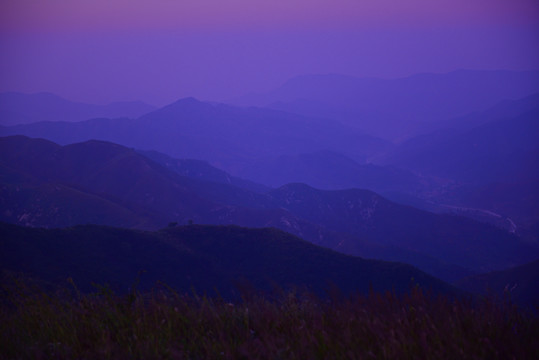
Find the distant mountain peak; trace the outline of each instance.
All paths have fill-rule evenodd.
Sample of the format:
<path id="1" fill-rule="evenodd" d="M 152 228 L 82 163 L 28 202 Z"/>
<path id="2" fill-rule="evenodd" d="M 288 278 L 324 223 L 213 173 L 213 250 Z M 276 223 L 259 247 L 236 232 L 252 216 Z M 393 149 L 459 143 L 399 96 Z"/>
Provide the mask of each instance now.
<path id="1" fill-rule="evenodd" d="M 193 97 L 184 97 L 186 98 L 182 98 L 174 102 L 167 106 L 195 106 L 205 105 L 208 103 L 205 103 Z"/>
<path id="2" fill-rule="evenodd" d="M 193 97 L 185 97 L 187 98 L 182 98 L 161 108 L 154 111 L 153 113 L 157 113 L 173 111 L 180 110 L 184 111 L 186 110 L 195 111 L 199 111 L 205 109 L 212 108 L 212 105 L 209 103 L 201 101 Z"/>
<path id="3" fill-rule="evenodd" d="M 189 116 L 193 115 L 198 116 L 202 114 L 206 114 L 214 108 L 214 105 L 197 99 L 193 97 L 185 97 L 187 98 L 182 98 L 165 106 L 143 115 L 138 119 L 145 121 L 149 120 L 154 121 L 156 117 L 162 119 L 174 119 L 180 116 L 188 115 Z"/>
<path id="4" fill-rule="evenodd" d="M 358 77 L 334 74 L 304 75 L 292 78 L 279 87 L 262 94 L 252 95 L 234 99 L 230 103 L 245 106 L 251 105 L 274 108 L 291 113 L 312 117 L 331 119 L 356 128 L 363 133 L 392 141 L 401 141 L 416 135 L 444 127 L 446 122 L 473 112 L 484 111 L 502 100 L 522 98 L 539 91 L 539 71 L 475 70 L 462 69 L 446 73 L 423 73 L 390 79 Z"/>
<path id="5" fill-rule="evenodd" d="M 192 96 L 188 97 L 182 98 L 176 101 L 176 103 L 201 103 L 203 102 L 199 100 L 194 97 L 190 97 Z"/>

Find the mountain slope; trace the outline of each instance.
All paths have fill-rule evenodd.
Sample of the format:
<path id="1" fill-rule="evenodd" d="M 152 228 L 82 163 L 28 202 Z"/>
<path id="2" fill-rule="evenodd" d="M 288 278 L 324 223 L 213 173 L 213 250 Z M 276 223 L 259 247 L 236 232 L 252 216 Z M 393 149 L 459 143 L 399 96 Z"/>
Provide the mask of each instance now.
<path id="1" fill-rule="evenodd" d="M 152 228 L 162 224 L 156 216 L 123 205 L 107 197 L 58 183 L 30 184 L 10 184 L 2 182 L 0 186 L 0 208 L 2 212 L 0 216 L 1 221 L 35 227 L 64 227 L 76 224 L 84 224 L 113 225 L 129 228 Z"/>
<path id="2" fill-rule="evenodd" d="M 163 227 L 170 222 L 186 223 L 190 221 L 209 224 L 235 224 L 260 227 L 272 226 L 312 239 L 318 238 L 321 228 L 272 205 L 267 196 L 230 185 L 208 182 L 182 176 L 123 146 L 100 141 L 91 141 L 63 146 L 41 139 L 32 139 L 20 136 L 0 138 L 0 178 L 2 182 L 2 190 L 6 197 L 0 210 L 0 219 L 33 226 L 62 226 L 88 222 L 98 219 L 97 223 L 107 225 L 122 225 L 115 221 L 130 213 L 136 215 L 128 223 L 140 224 L 136 227 L 151 229 Z M 75 196 L 71 201 L 62 199 L 62 192 L 55 189 L 67 189 Z M 78 208 L 77 216 L 60 218 L 58 214 L 65 214 Z M 44 193 L 39 189 L 53 189 Z M 87 219 L 80 216 L 87 213 Z M 116 215 L 107 218 L 112 212 Z"/>
<path id="3" fill-rule="evenodd" d="M 169 169 L 183 176 L 209 182 L 232 185 L 241 188 L 261 193 L 267 192 L 269 188 L 263 185 L 236 177 L 230 175 L 224 171 L 211 166 L 208 162 L 192 159 L 176 159 L 165 154 L 154 151 L 137 151 L 141 154 Z"/>
<path id="4" fill-rule="evenodd" d="M 290 184 L 270 192 L 271 196 L 279 200 L 282 207 L 299 216 L 314 223 L 322 224 L 330 230 L 339 231 L 379 244 L 413 251 L 478 271 L 490 269 L 507 267 L 534 259 L 539 254 L 539 250 L 523 243 L 515 236 L 495 227 L 465 218 L 448 215 L 435 214 L 391 202 L 370 191 L 362 190 L 321 191 L 302 184 Z M 354 244 L 344 241 L 338 244 L 325 245 L 349 253 L 355 253 Z"/>
<path id="5" fill-rule="evenodd" d="M 65 121 L 69 122 L 86 120 L 91 118 L 106 117 L 114 118 L 121 117 L 135 118 L 154 110 L 154 107 L 139 101 L 127 102 L 117 102 L 106 105 L 97 105 L 81 103 L 69 101 L 58 96 L 48 93 L 25 94 L 10 92 L 0 94 L 0 125 L 12 125 L 32 123 L 46 121 Z"/>
<path id="6" fill-rule="evenodd" d="M 113 197 L 119 204 L 138 204 L 158 215 L 173 214 L 175 218 L 197 217 L 201 213 L 207 211 L 211 205 L 191 192 L 181 184 L 182 178 L 173 174 L 130 149 L 114 144 L 97 141 L 68 145 L 63 147 L 44 140 L 35 140 L 18 137 L 2 138 L 0 146 L 2 164 L 6 167 L 22 173 L 30 173 L 38 184 L 62 184 L 94 194 Z"/>
<path id="7" fill-rule="evenodd" d="M 91 226 L 79 226 L 71 228 L 50 230 L 25 228 L 0 223 L 0 260 L 3 270 L 23 273 L 55 283 L 62 283 L 71 276 L 77 285 L 86 291 L 91 290 L 91 282 L 102 284 L 107 282 L 124 293 L 135 279 L 139 271 L 144 270 L 141 286 L 146 289 L 160 280 L 182 292 L 190 291 L 192 285 L 197 291 L 212 293 L 216 290 L 229 297 L 236 290 L 235 285 L 247 281 L 260 290 L 270 290 L 275 285 L 286 287 L 292 285 L 309 288 L 321 295 L 334 284 L 346 293 L 355 292 L 365 293 L 371 288 L 377 291 L 394 290 L 399 293 L 407 291 L 412 284 L 418 284 L 433 291 L 452 295 L 459 294 L 456 289 L 408 265 L 367 260 L 348 256 L 315 246 L 291 235 L 275 229 L 250 229 L 231 226 L 208 226 L 194 225 L 167 229 L 156 232 L 145 232 L 114 228 Z"/>
<path id="8" fill-rule="evenodd" d="M 539 241 L 539 209 L 536 201 L 539 197 L 539 121 L 539 93 L 522 99 L 504 102 L 484 112 L 472 114 L 461 119 L 454 120 L 452 128 L 419 136 L 404 142 L 383 158 L 378 159 L 379 164 L 389 164 L 431 177 L 432 176 L 445 178 L 452 182 L 450 186 L 427 195 L 426 199 L 441 211 L 450 211 L 497 224 L 521 235 L 530 241 L 535 242 Z"/>

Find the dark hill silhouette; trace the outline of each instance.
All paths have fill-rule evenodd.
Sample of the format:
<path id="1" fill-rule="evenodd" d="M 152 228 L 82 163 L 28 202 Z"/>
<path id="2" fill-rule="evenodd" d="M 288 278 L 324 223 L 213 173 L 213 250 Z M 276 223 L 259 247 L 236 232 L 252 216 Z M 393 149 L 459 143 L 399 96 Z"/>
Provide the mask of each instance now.
<path id="1" fill-rule="evenodd" d="M 112 118 L 123 117 L 135 118 L 152 111 L 156 108 L 140 101 L 124 102 L 116 102 L 105 105 L 96 105 L 70 101 L 49 93 L 22 94 L 22 93 L 9 92 L 0 94 L 0 125 L 12 125 L 32 123 L 46 121 L 59 121 L 70 122 L 86 120 L 93 118 L 104 117 Z"/>
<path id="2" fill-rule="evenodd" d="M 485 110 L 506 99 L 517 99 L 539 92 L 539 71 L 514 72 L 510 71 L 486 71 L 460 70 L 443 74 L 419 74 L 408 77 L 390 80 L 371 78 L 358 78 L 341 75 L 307 75 L 291 79 L 279 88 L 265 94 L 255 94 L 232 100 L 233 104 L 265 106 L 305 115 L 323 117 L 340 121 L 352 125 L 369 134 L 387 139 L 403 139 L 427 130 L 434 130 L 447 125 L 447 120 L 473 112 Z"/>
<path id="3" fill-rule="evenodd" d="M 64 284 L 67 278 L 71 277 L 80 289 L 87 291 L 95 290 L 90 283 L 109 284 L 118 291 L 127 292 L 137 277 L 137 272 L 142 271 L 140 289 L 146 290 L 160 280 L 181 292 L 191 292 L 193 288 L 200 293 L 215 295 L 216 290 L 223 296 L 240 296 L 236 285 L 248 282 L 258 290 L 270 291 L 275 285 L 285 288 L 292 286 L 309 289 L 321 295 L 326 295 L 333 285 L 345 293 L 366 293 L 370 290 L 404 292 L 416 284 L 432 291 L 452 296 L 461 294 L 457 289 L 410 266 L 403 264 L 369 260 L 349 256 L 316 246 L 276 229 L 251 229 L 232 226 L 211 226 L 193 225 L 166 229 L 156 232 L 145 232 L 114 228 L 93 226 L 79 226 L 63 229 L 31 229 L 0 223 L 0 261 L 3 270 L 22 273 L 48 282 Z"/>

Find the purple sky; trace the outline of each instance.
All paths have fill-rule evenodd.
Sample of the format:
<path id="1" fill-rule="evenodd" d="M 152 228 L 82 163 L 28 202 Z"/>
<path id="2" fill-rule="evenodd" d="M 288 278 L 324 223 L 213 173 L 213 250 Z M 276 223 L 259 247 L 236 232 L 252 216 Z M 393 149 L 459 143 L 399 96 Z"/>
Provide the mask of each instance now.
<path id="1" fill-rule="evenodd" d="M 0 4 L 0 91 L 52 92 L 73 100 L 101 103 L 139 99 L 159 106 L 188 95 L 207 100 L 221 100 L 252 91 L 263 91 L 279 85 L 292 76 L 308 73 L 340 73 L 359 76 L 398 77 L 420 72 L 445 72 L 461 68 L 526 70 L 539 68 L 539 2 L 535 0 L 277 0 L 270 1 L 237 0 L 5 0 Z"/>

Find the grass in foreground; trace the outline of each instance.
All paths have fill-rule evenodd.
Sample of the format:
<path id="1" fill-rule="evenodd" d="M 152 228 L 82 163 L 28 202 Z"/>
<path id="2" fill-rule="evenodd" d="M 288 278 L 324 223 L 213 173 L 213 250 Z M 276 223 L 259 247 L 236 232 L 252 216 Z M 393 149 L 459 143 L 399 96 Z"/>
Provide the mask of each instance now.
<path id="1" fill-rule="evenodd" d="M 324 300 L 308 294 L 289 292 L 270 299 L 259 296 L 246 297 L 242 302 L 231 304 L 222 299 L 179 294 L 163 286 L 146 295 L 135 292 L 120 297 L 102 287 L 96 294 L 82 295 L 75 290 L 64 290 L 53 295 L 33 290 L 19 284 L 2 290 L 0 319 L 0 356 L 4 359 L 369 359 L 524 359 L 539 358 L 539 321 L 536 317 L 523 313 L 511 305 L 502 305 L 486 300 L 480 304 L 430 297 L 416 287 L 405 296 L 397 297 L 389 293 Z"/>

